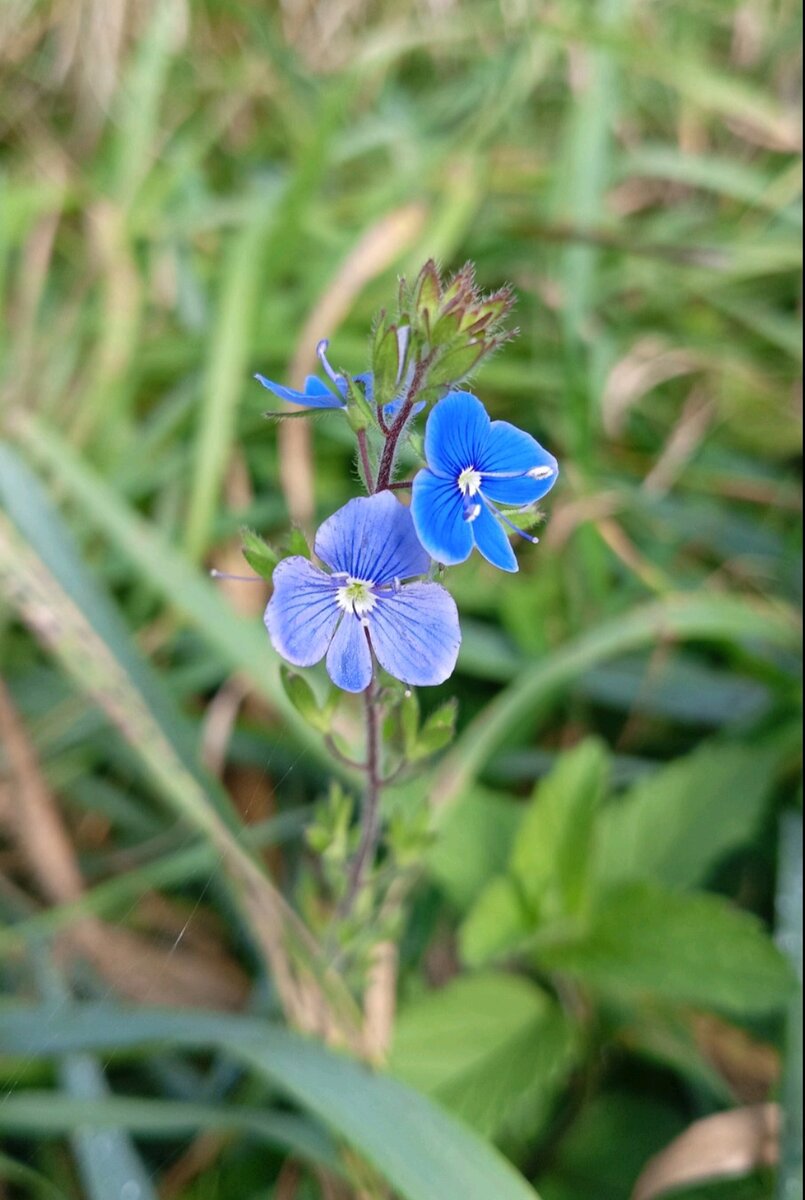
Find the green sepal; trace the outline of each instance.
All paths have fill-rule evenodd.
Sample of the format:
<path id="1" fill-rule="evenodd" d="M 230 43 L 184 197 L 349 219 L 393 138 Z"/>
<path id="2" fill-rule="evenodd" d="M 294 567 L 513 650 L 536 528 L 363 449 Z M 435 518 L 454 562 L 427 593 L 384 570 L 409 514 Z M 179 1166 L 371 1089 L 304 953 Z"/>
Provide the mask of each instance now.
<path id="1" fill-rule="evenodd" d="M 356 432 L 364 431 L 376 424 L 376 412 L 368 401 L 359 385 L 351 378 L 347 376 L 347 391 L 346 400 L 347 404 L 346 415 L 351 428 Z"/>
<path id="2" fill-rule="evenodd" d="M 301 556 L 311 560 L 312 553 L 306 536 L 301 529 L 297 527 L 293 527 L 285 540 L 285 548 L 280 558 L 295 556 Z"/>
<path id="3" fill-rule="evenodd" d="M 306 679 L 283 664 L 280 669 L 280 675 L 283 689 L 288 699 L 296 710 L 310 726 L 323 733 L 329 732 L 332 719 L 332 712 L 328 706 L 320 707 L 313 691 Z"/>
<path id="4" fill-rule="evenodd" d="M 401 374 L 396 324 L 387 324 L 383 312 L 376 327 L 373 342 L 372 367 L 375 403 L 382 405 L 394 399 L 398 380 Z"/>
<path id="5" fill-rule="evenodd" d="M 428 385 L 439 385 L 444 386 L 454 384 L 458 382 L 475 369 L 487 351 L 487 346 L 481 341 L 462 345 L 449 349 L 441 355 L 430 369 L 428 375 Z"/>
<path id="6" fill-rule="evenodd" d="M 274 570 L 281 557 L 269 544 L 254 531 L 245 526 L 241 529 L 242 549 L 243 557 L 256 574 L 265 580 L 270 581 Z"/>

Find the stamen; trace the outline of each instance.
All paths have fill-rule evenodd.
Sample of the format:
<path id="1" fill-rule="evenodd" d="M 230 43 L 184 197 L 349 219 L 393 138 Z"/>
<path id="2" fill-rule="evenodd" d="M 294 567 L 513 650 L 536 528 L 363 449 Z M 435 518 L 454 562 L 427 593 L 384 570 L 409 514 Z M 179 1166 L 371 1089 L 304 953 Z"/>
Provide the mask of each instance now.
<path id="1" fill-rule="evenodd" d="M 213 568 L 209 573 L 212 578 L 233 581 L 250 583 L 259 582 L 265 582 L 261 577 L 256 575 L 252 576 L 245 576 L 223 572 Z"/>
<path id="2" fill-rule="evenodd" d="M 326 353 L 329 347 L 329 339 L 321 339 L 317 345 L 316 349 L 316 353 L 328 378 L 335 384 L 337 388 L 344 382 L 344 377 L 336 372 L 330 364 L 326 356 Z"/>
<path id="3" fill-rule="evenodd" d="M 495 516 L 505 524 L 514 532 L 532 544 L 539 544 L 539 538 L 524 531 L 517 526 L 501 511 L 487 500 L 486 503 Z"/>
<path id="4" fill-rule="evenodd" d="M 377 601 L 372 581 L 362 580 L 347 576 L 345 585 L 337 589 L 336 600 L 339 607 L 344 611 L 362 619 L 362 624 L 366 624 L 364 618 L 373 610 Z"/>
<path id="5" fill-rule="evenodd" d="M 472 501 L 469 496 L 465 495 L 463 500 L 464 508 L 463 519 L 468 523 L 474 522 L 480 514 L 482 507 L 480 503 Z"/>
<path id="6" fill-rule="evenodd" d="M 482 480 L 482 474 L 472 466 L 463 470 L 458 477 L 457 482 L 458 487 L 464 497 L 471 497 L 477 494 L 481 488 Z"/>
<path id="7" fill-rule="evenodd" d="M 483 471 L 483 478 L 501 480 L 509 479 L 530 478 L 536 480 L 541 480 L 553 477 L 556 473 L 555 468 L 548 465 L 542 465 L 533 468 L 527 471 L 501 471 L 497 472 L 493 471 Z"/>

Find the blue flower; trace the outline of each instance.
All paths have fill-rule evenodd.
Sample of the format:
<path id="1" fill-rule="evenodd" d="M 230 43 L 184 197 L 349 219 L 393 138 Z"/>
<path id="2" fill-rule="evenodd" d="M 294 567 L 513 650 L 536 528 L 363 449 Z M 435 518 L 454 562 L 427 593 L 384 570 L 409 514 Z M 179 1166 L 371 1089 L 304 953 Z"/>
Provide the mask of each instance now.
<path id="1" fill-rule="evenodd" d="M 349 692 L 361 692 L 369 685 L 373 673 L 372 652 L 386 672 L 409 685 L 424 686 L 444 683 L 455 667 L 460 641 L 457 607 L 449 593 L 434 581 L 407 582 L 428 572 L 431 559 L 418 541 L 410 511 L 388 490 L 372 496 L 350 501 L 320 526 L 314 545 L 316 555 L 330 569 L 328 574 L 304 557 L 289 557 L 278 563 L 273 576 L 274 592 L 265 612 L 265 623 L 274 648 L 285 659 L 299 667 L 312 666 L 326 656 L 326 668 L 335 685 Z"/>
<path id="2" fill-rule="evenodd" d="M 452 392 L 436 404 L 428 420 L 425 436 L 426 468 L 418 473 L 413 483 L 412 514 L 419 540 L 436 561 L 448 565 L 466 561 L 475 545 L 490 563 L 512 573 L 519 568 L 504 525 L 532 541 L 538 541 L 513 525 L 497 506 L 527 508 L 545 495 L 558 478 L 558 461 L 527 433 L 504 421 L 491 421 L 482 403 L 469 392 Z"/>
<path id="3" fill-rule="evenodd" d="M 326 356 L 329 344 L 327 340 L 323 340 L 318 343 L 316 352 L 324 370 L 334 386 L 338 394 L 316 376 L 312 375 L 307 376 L 303 391 L 289 388 L 268 379 L 259 373 L 254 378 L 281 400 L 309 407 L 325 409 L 346 409 L 347 381 L 345 376 L 334 371 Z M 363 384 L 367 397 L 371 403 L 373 387 L 371 374 L 363 374 L 355 377 L 358 382 Z"/>
<path id="4" fill-rule="evenodd" d="M 268 379 L 259 373 L 254 376 L 257 381 L 279 399 L 310 408 L 329 409 L 346 409 L 348 386 L 346 377 L 334 370 L 327 358 L 328 341 L 324 339 L 318 343 L 316 352 L 325 373 L 331 381 L 335 391 L 315 375 L 307 375 L 303 391 L 290 388 Z M 367 400 L 372 404 L 374 388 L 372 372 L 355 375 L 354 380 L 362 386 Z M 395 419 L 404 398 L 400 395 L 384 406 L 384 418 L 389 421 Z M 412 416 L 416 415 L 425 407 L 424 402 L 413 406 Z"/>

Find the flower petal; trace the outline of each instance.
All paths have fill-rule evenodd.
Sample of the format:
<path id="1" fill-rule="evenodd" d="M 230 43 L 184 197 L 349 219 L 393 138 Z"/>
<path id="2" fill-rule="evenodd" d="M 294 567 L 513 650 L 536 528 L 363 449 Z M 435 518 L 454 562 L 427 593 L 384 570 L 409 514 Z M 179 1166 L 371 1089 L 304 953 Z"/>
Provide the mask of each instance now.
<path id="1" fill-rule="evenodd" d="M 377 604 L 367 618 L 373 648 L 378 661 L 389 674 L 411 686 L 434 686 L 444 682 L 454 671 L 461 639 L 457 608 L 453 599 L 444 588 L 432 581 L 403 586 L 399 591 L 378 597 Z"/>
<path id="2" fill-rule="evenodd" d="M 435 405 L 427 421 L 425 436 L 425 454 L 428 466 L 435 474 L 448 476 L 455 481 L 465 468 L 477 468 L 486 450 L 491 422 L 482 403 L 470 393 L 459 391 L 450 393 Z"/>
<path id="3" fill-rule="evenodd" d="M 515 572 L 519 570 L 517 560 L 504 528 L 487 504 L 482 503 L 477 518 L 473 521 L 471 526 L 476 545 L 483 556 L 493 565 L 504 571 Z"/>
<path id="4" fill-rule="evenodd" d="M 554 484 L 558 476 L 558 461 L 528 433 L 505 421 L 496 421 L 491 424 L 489 440 L 477 469 L 482 473 L 484 494 L 495 502 L 516 507 L 532 504 L 544 496 Z M 547 472 L 543 478 L 535 478 L 527 473 L 542 469 Z M 500 473 L 518 478 L 491 478 L 490 473 Z"/>
<path id="5" fill-rule="evenodd" d="M 258 373 L 254 378 L 278 398 L 285 401 L 308 407 L 321 408 L 345 408 L 345 401 L 336 397 L 326 385 L 314 375 L 307 376 L 304 392 L 289 388 L 268 379 Z"/>
<path id="6" fill-rule="evenodd" d="M 466 560 L 472 551 L 473 537 L 470 525 L 464 520 L 464 502 L 455 480 L 434 475 L 429 469 L 418 472 L 413 482 L 411 511 L 417 534 L 421 543 L 435 560 L 446 565 L 452 565 Z"/>
<path id="7" fill-rule="evenodd" d="M 281 561 L 273 572 L 274 592 L 265 611 L 264 621 L 274 648 L 286 660 L 297 666 L 311 666 L 323 658 L 332 639 L 341 611 L 336 600 L 336 590 L 325 573 L 302 556 L 294 556 Z"/>
<path id="8" fill-rule="evenodd" d="M 371 681 L 373 669 L 371 655 L 363 622 L 351 613 L 346 613 L 327 651 L 326 666 L 331 679 L 337 686 L 345 691 L 355 693 L 364 691 Z"/>
<path id="9" fill-rule="evenodd" d="M 387 490 L 372 496 L 353 499 L 320 526 L 315 542 L 315 553 L 333 570 L 380 585 L 426 573 L 430 565 L 429 556 L 418 540 L 410 511 Z"/>

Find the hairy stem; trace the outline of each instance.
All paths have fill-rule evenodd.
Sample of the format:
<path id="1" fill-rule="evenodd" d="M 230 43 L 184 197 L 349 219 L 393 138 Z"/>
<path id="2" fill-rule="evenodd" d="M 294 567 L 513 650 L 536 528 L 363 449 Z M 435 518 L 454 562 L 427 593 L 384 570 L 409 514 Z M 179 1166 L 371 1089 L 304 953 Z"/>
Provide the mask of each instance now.
<path id="1" fill-rule="evenodd" d="M 364 474 L 367 490 L 372 495 L 375 490 L 375 486 L 371 462 L 369 454 L 367 434 L 365 430 L 359 430 L 356 435 L 362 469 Z"/>
<path id="2" fill-rule="evenodd" d="M 374 676 L 364 695 L 367 738 L 366 777 L 366 787 L 362 817 L 362 832 L 360 844 L 350 869 L 347 889 L 342 907 L 342 915 L 348 915 L 363 887 L 367 870 L 374 860 L 379 843 L 381 827 L 380 818 L 380 801 L 383 782 L 381 778 L 380 729 L 380 716 L 376 683 Z"/>
<path id="3" fill-rule="evenodd" d="M 397 444 L 409 417 L 417 395 L 424 380 L 431 361 L 430 355 L 416 365 L 409 389 L 399 412 L 387 434 L 378 472 L 377 482 L 374 491 L 378 492 L 389 488 L 394 467 Z"/>

